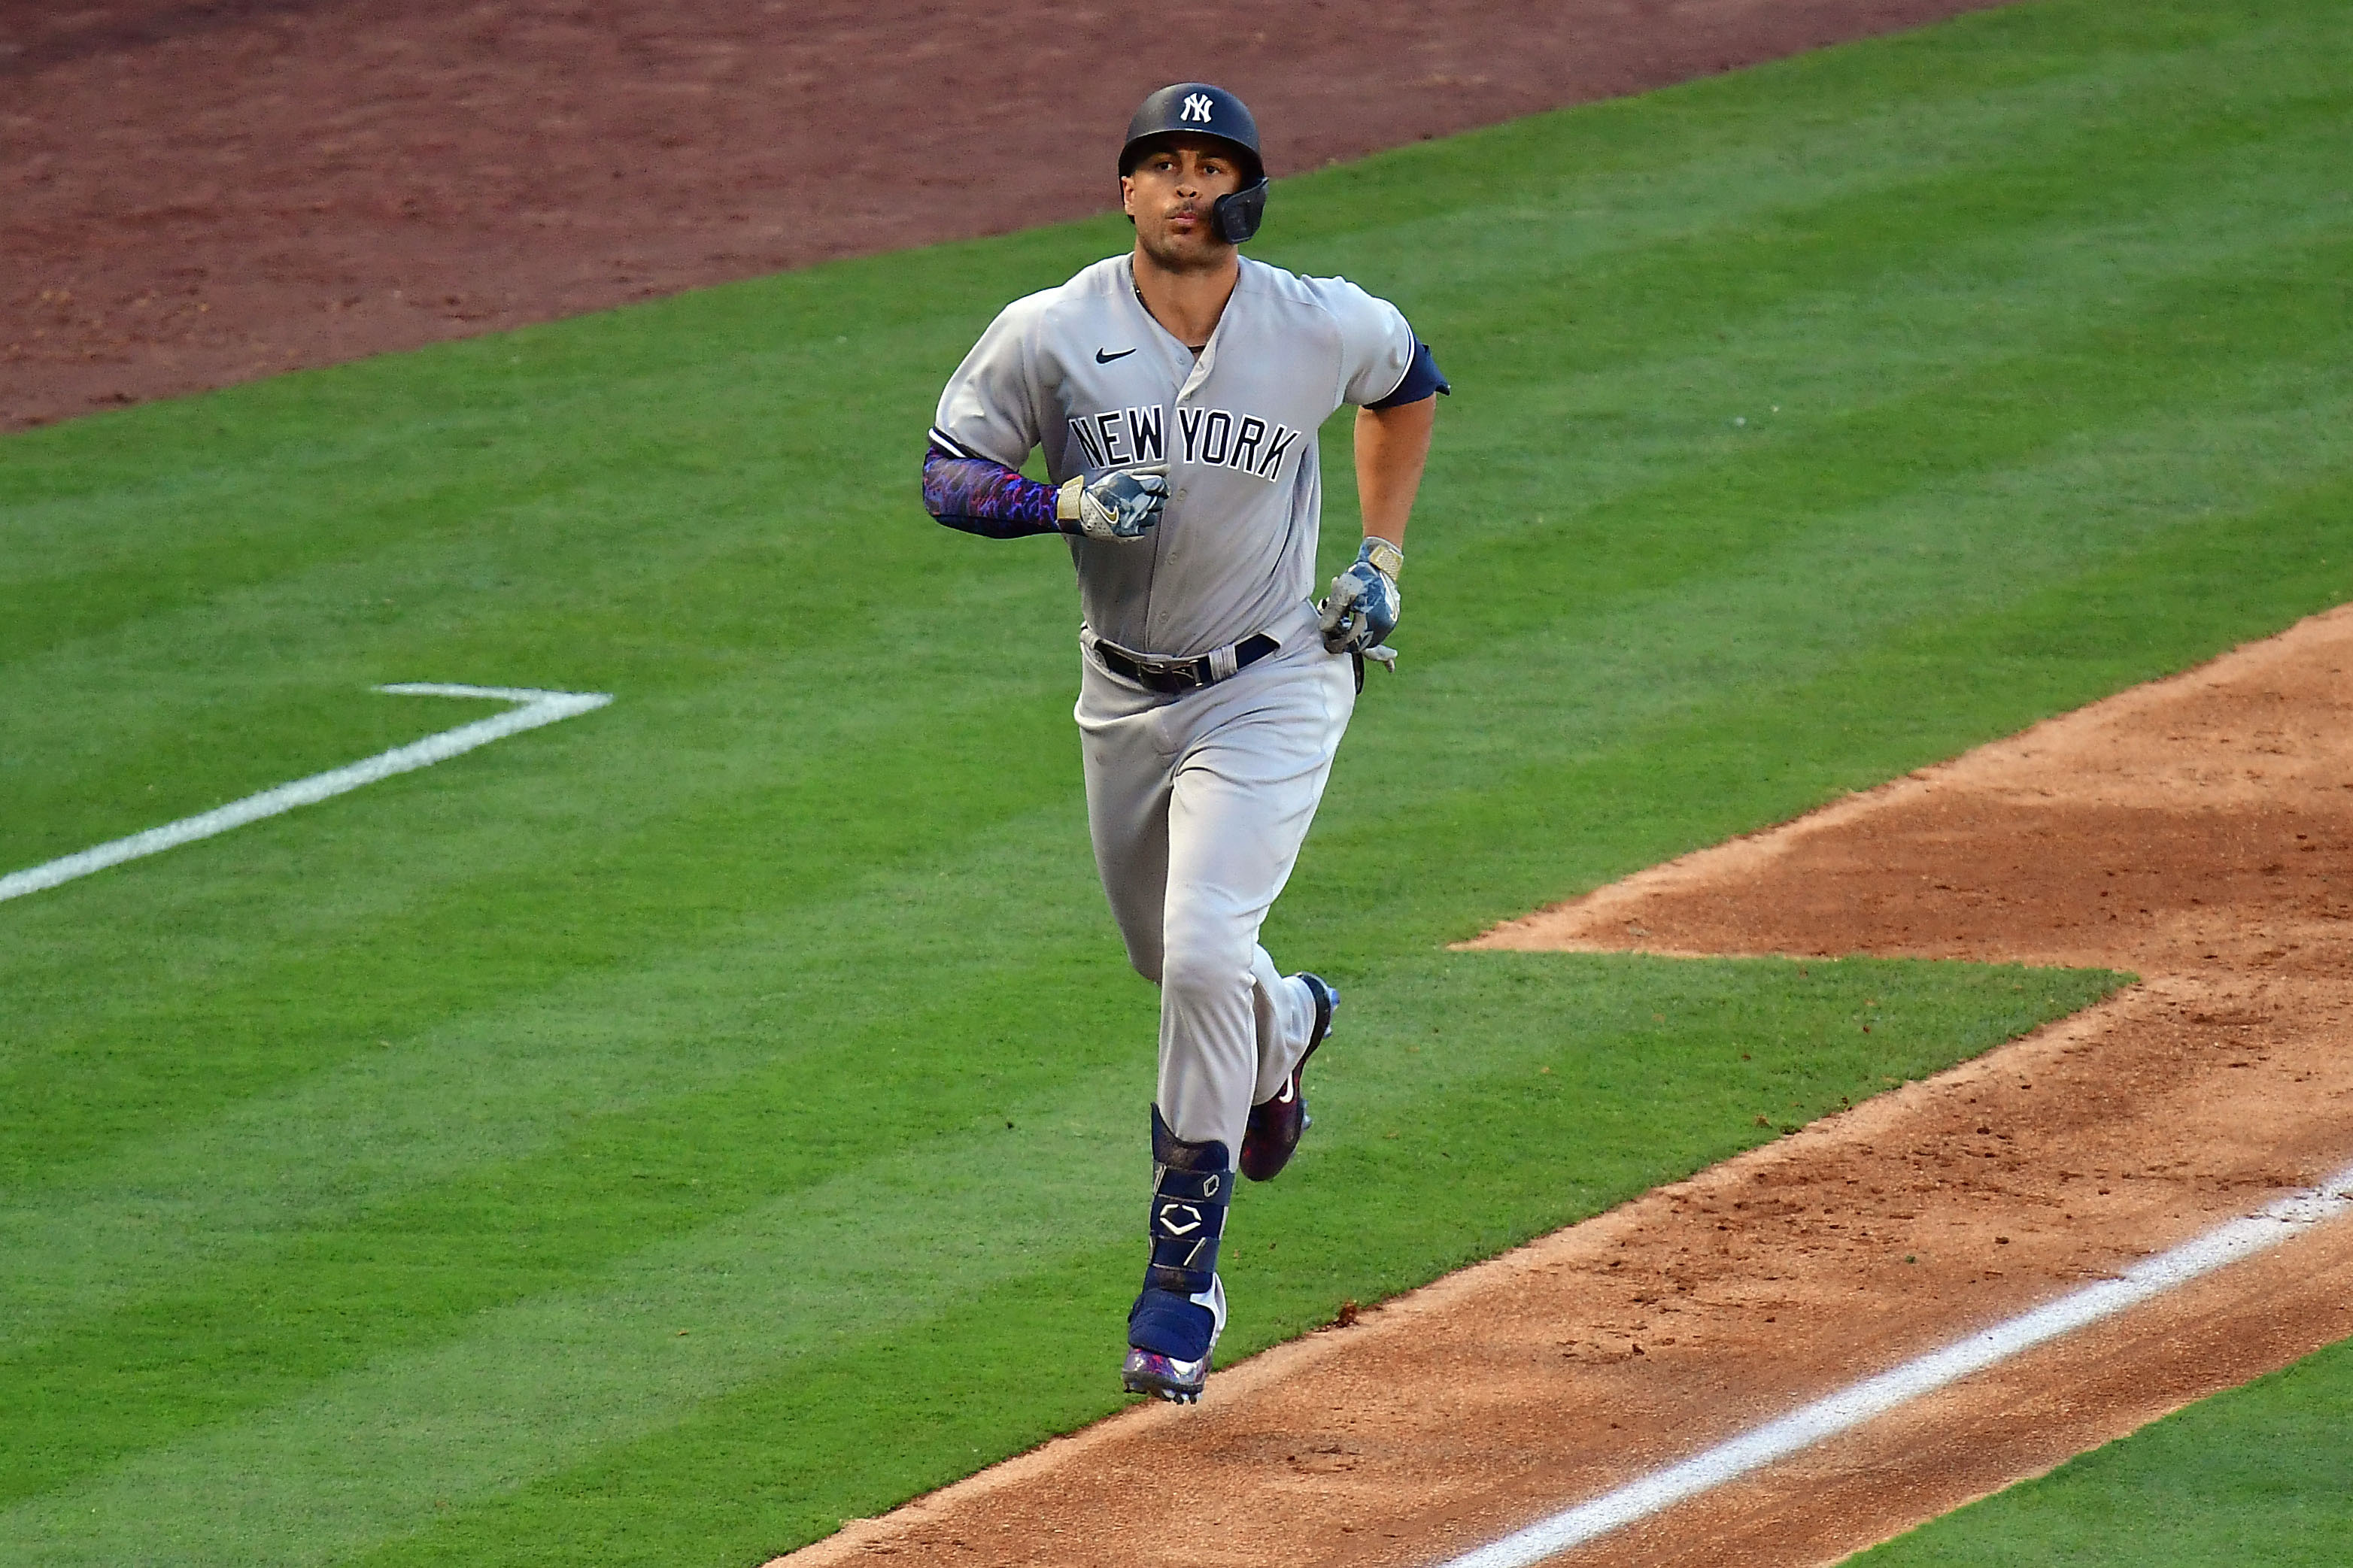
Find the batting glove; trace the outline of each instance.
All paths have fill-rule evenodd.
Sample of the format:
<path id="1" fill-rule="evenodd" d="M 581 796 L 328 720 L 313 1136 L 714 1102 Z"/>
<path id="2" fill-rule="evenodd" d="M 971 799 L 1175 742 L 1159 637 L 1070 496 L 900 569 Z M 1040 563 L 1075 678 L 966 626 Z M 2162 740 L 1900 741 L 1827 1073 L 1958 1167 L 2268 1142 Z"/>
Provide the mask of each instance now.
<path id="1" fill-rule="evenodd" d="M 1058 492 L 1056 514 L 1061 531 L 1092 539 L 1134 540 L 1156 527 L 1168 493 L 1166 464 L 1140 466 L 1107 471 L 1089 482 L 1082 474 L 1065 481 Z"/>
<path id="2" fill-rule="evenodd" d="M 1401 598 L 1396 579 L 1402 569 L 1402 550 L 1383 538 L 1366 537 L 1356 563 L 1334 579 L 1332 591 L 1318 607 L 1323 641 L 1329 652 L 1355 651 L 1394 668 L 1395 652 L 1384 644 L 1401 615 Z"/>

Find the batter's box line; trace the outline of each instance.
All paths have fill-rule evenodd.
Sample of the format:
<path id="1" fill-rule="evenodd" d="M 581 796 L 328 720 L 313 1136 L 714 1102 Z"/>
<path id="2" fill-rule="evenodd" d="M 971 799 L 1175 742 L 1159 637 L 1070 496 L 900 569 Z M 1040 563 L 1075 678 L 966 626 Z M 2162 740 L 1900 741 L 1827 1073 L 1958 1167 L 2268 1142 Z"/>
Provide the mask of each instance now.
<path id="1" fill-rule="evenodd" d="M 508 711 L 426 737 L 345 766 L 285 784 L 216 808 L 0 877 L 0 902 L 26 896 L 128 861 L 150 856 L 354 790 L 386 778 L 427 767 L 507 737 L 592 711 L 612 702 L 611 694 L 436 683 L 396 683 L 371 689 L 385 694 L 486 700 L 515 704 Z"/>

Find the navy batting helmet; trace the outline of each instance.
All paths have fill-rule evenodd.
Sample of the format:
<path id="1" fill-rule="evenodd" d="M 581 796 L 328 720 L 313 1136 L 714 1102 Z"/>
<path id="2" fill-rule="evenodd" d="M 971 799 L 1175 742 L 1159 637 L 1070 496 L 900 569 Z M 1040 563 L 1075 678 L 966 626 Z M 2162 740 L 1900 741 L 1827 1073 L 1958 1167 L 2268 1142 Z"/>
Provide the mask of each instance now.
<path id="1" fill-rule="evenodd" d="M 1152 141 L 1176 133 L 1208 137 L 1229 144 L 1240 156 L 1241 184 L 1236 191 L 1217 199 L 1211 213 L 1220 235 L 1229 243 L 1239 245 L 1255 234 L 1262 218 L 1268 189 L 1255 122 L 1247 107 L 1229 91 L 1209 84 L 1189 81 L 1163 88 L 1147 97 L 1133 116 L 1118 164 L 1122 176 L 1130 174 Z"/>

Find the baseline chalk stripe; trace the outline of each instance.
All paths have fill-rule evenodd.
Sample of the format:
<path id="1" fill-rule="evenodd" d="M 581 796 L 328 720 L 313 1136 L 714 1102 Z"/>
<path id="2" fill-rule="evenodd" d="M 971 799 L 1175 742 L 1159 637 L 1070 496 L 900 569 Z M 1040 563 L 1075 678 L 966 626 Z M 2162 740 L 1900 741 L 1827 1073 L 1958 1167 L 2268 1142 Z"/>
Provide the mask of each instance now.
<path id="1" fill-rule="evenodd" d="M 506 737 L 591 711 L 611 702 L 609 694 L 427 683 L 376 686 L 374 690 L 389 694 L 492 700 L 518 704 L 509 711 L 438 733 L 349 765 L 284 784 L 209 811 L 0 877 L 0 901 L 25 896 L 126 861 L 148 856 L 340 795 L 397 774 L 427 767 Z"/>
<path id="2" fill-rule="evenodd" d="M 2315 1189 L 2293 1194 L 2092 1286 L 1855 1384 L 1683 1461 L 1443 1563 L 1440 1568 L 1525 1568 L 1782 1459 L 1975 1373 L 2274 1247 L 2353 1207 L 2353 1165 Z"/>

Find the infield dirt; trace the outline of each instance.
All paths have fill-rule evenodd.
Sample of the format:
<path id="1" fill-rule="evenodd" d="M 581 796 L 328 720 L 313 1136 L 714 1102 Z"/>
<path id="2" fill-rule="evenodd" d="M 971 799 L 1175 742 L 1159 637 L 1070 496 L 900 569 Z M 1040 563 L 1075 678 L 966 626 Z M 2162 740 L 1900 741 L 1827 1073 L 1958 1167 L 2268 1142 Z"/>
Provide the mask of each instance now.
<path id="1" fill-rule="evenodd" d="M 2096 1008 L 1303 1341 L 1219 1373 L 1199 1408 L 1139 1407 L 782 1561 L 802 1568 L 895 1555 L 940 1563 L 1392 1564 L 1435 1563 L 2175 1244 L 2353 1160 L 2353 605 L 2169 680 L 2137 689 L 1764 833 L 1696 854 L 1488 933 L 1475 947 L 1834 956 L 1859 953 L 2123 967 L 2144 977 Z M 1812 1564 L 1835 1559 L 2353 1332 L 2353 1225 L 2340 1222 L 1561 1559 L 1591 1563 Z"/>

